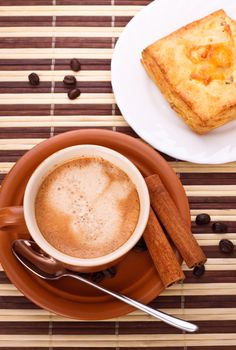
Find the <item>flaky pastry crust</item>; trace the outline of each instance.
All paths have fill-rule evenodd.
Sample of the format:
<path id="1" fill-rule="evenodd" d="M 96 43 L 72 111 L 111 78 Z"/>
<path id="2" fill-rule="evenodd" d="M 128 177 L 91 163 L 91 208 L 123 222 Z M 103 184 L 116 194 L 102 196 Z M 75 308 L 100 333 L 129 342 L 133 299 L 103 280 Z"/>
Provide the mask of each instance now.
<path id="1" fill-rule="evenodd" d="M 189 24 L 161 39 L 144 49 L 142 53 L 142 62 L 147 72 L 151 78 L 159 88 L 172 107 L 183 119 L 188 126 L 198 134 L 203 134 L 228 122 L 236 118 L 236 47 L 235 43 L 236 33 L 236 22 L 231 19 L 223 10 L 219 10 L 202 19 Z"/>

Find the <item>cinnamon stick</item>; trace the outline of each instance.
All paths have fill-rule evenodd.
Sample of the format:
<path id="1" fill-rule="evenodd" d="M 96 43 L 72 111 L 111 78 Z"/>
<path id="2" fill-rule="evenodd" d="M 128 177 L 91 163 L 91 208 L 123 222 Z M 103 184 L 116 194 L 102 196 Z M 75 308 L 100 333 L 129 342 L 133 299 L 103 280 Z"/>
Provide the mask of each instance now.
<path id="1" fill-rule="evenodd" d="M 156 174 L 150 176 L 145 179 L 148 187 L 152 206 L 155 212 L 166 229 L 170 237 L 189 268 L 191 268 L 199 264 L 205 263 L 207 259 L 205 255 L 192 234 L 191 230 L 182 218 L 175 204 L 161 181 L 160 177 Z"/>
<path id="2" fill-rule="evenodd" d="M 164 286 L 168 287 L 174 283 L 181 281 L 185 278 L 184 274 L 167 238 L 166 237 L 152 209 L 151 208 L 148 222 L 145 230 L 143 236 L 154 264 L 156 268 Z"/>

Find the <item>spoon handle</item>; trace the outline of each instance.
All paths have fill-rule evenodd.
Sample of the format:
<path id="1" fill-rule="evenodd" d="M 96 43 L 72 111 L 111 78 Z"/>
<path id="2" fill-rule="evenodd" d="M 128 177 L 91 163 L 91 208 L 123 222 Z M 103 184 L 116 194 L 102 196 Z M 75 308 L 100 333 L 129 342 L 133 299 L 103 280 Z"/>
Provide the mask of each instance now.
<path id="1" fill-rule="evenodd" d="M 168 324 L 184 331 L 191 332 L 195 332 L 198 328 L 197 326 L 191 323 L 172 316 L 160 311 L 154 309 L 128 297 L 119 293 L 117 293 L 101 286 L 78 275 L 70 273 L 67 273 L 63 275 L 65 276 L 72 277 L 81 281 L 89 285 L 94 287 L 99 290 L 116 298 L 134 307 L 143 311 L 148 314 L 153 316 L 158 319 Z"/>

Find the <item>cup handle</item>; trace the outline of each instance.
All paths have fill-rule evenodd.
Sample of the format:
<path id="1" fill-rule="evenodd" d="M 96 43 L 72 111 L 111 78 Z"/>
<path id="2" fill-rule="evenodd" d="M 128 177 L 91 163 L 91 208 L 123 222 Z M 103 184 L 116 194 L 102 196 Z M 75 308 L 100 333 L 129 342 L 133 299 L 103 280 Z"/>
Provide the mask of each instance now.
<path id="1" fill-rule="evenodd" d="M 11 229 L 18 230 L 22 230 L 27 232 L 28 230 L 25 222 L 23 208 L 22 206 L 17 206 L 13 207 L 5 207 L 0 209 L 0 229 L 6 231 L 13 230 Z"/>

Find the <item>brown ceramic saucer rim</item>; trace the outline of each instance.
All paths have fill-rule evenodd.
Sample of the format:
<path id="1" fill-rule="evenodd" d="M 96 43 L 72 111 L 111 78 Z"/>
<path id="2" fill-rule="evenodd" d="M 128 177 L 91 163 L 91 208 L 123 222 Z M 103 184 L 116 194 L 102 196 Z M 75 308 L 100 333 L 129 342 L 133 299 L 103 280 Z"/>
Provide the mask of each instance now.
<path id="1" fill-rule="evenodd" d="M 56 136 L 41 143 L 28 152 L 17 162 L 3 182 L 0 200 L 0 207 L 10 205 L 12 204 L 3 200 L 7 186 L 17 174 L 18 168 L 24 166 L 33 156 L 38 154 L 50 144 L 61 142 L 66 138 L 78 136 L 78 144 L 80 144 L 79 140 L 79 136 L 83 137 L 87 135 L 97 137 L 98 141 L 94 144 L 103 144 L 103 139 L 112 137 L 122 143 L 124 143 L 128 153 L 133 151 L 132 148 L 133 146 L 137 147 L 137 153 L 142 152 L 147 153 L 150 158 L 149 162 L 159 162 L 166 173 L 173 181 L 175 185 L 175 191 L 174 193 L 176 196 L 175 200 L 181 202 L 182 207 L 180 207 L 181 214 L 188 223 L 190 222 L 189 208 L 186 196 L 183 188 L 179 180 L 174 172 L 165 160 L 155 151 L 149 146 L 138 140 L 124 134 L 119 133 L 106 130 L 90 129 L 82 130 L 69 132 Z M 8 265 L 4 255 L 0 250 L 2 264 L 8 276 L 20 291 L 31 300 L 41 307 L 53 312 L 69 317 L 75 317 L 73 314 L 67 312 L 63 306 L 54 305 L 49 301 L 42 298 L 38 295 L 36 290 L 32 290 L 26 286 L 17 273 L 12 267 Z M 95 312 L 88 315 L 83 312 L 80 317 L 78 311 L 75 318 L 81 318 L 90 320 L 95 319 L 101 319 L 115 317 L 123 315 L 133 310 L 133 309 L 126 305 L 122 305 L 119 311 L 114 312 L 108 310 L 104 311 L 104 315 L 99 314 L 98 318 Z M 140 296 L 140 301 L 147 303 L 157 296 L 161 290 L 156 290 L 154 285 L 150 289 L 145 291 L 145 295 Z M 0 232 L 0 239 L 3 232 Z M 45 159 L 49 154 L 44 157 Z"/>

